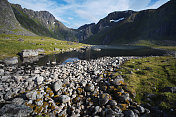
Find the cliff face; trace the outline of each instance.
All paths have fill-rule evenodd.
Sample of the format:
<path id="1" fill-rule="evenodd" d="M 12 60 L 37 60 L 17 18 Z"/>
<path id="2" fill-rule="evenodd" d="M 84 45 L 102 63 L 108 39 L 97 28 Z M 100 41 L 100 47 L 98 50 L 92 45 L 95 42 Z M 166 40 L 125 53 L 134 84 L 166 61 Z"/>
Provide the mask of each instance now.
<path id="1" fill-rule="evenodd" d="M 87 24 L 78 28 L 78 37 L 81 42 L 89 38 L 89 37 L 98 33 L 105 29 L 109 28 L 120 22 L 120 21 L 125 19 L 130 16 L 134 13 L 136 12 L 130 10 L 128 11 L 122 11 L 110 13 L 108 16 L 100 20 L 97 24 L 93 23 L 91 24 Z"/>
<path id="2" fill-rule="evenodd" d="M 34 34 L 33 33 L 28 31 L 21 27 L 20 23 L 17 20 L 15 16 L 11 7 L 11 6 L 7 0 L 0 0 L 0 34 L 17 34 L 22 35 L 20 34 L 25 35 L 36 35 Z"/>
<path id="3" fill-rule="evenodd" d="M 68 28 L 54 17 L 52 14 L 47 11 L 35 11 L 28 9 L 24 8 L 24 10 L 20 5 L 16 4 L 12 4 L 12 7 L 14 12 L 17 19 L 20 23 L 22 26 L 35 33 L 39 35 L 43 35 L 52 37 L 63 40 L 72 40 L 72 41 L 76 39 L 72 30 Z"/>
<path id="4" fill-rule="evenodd" d="M 77 33 L 78 31 L 77 36 L 78 38 L 80 42 L 81 42 L 87 39 L 91 36 L 95 34 L 95 23 L 91 23 L 93 24 L 88 24 L 84 25 L 79 28 L 78 27 Z"/>
<path id="5" fill-rule="evenodd" d="M 87 36 L 85 40 L 85 37 L 83 43 L 98 44 L 118 44 L 129 43 L 133 43 L 139 40 L 154 40 L 158 41 L 165 40 L 175 40 L 176 38 L 176 21 L 175 23 L 176 15 L 176 0 L 170 0 L 170 1 L 163 5 L 157 9 L 139 11 L 139 12 L 130 11 L 118 12 L 114 12 L 108 15 L 108 16 L 101 20 L 91 28 L 93 34 L 91 35 L 85 33 Z M 84 30 L 89 29 L 86 26 L 85 29 L 81 29 Z M 81 38 L 78 39 L 82 40 Z"/>

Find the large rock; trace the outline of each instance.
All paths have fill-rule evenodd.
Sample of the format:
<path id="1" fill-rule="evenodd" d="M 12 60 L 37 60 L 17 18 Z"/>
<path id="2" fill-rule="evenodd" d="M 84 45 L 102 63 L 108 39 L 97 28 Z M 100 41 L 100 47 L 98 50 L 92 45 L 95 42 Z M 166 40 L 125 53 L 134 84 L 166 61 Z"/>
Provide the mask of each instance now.
<path id="1" fill-rule="evenodd" d="M 56 93 L 58 90 L 60 90 L 61 86 L 62 88 L 62 84 L 61 80 L 58 80 L 58 81 L 54 83 L 53 88 Z"/>
<path id="2" fill-rule="evenodd" d="M 118 86 L 121 85 L 122 82 L 124 82 L 124 79 L 122 78 L 117 78 L 113 80 L 113 84 Z"/>
<path id="3" fill-rule="evenodd" d="M 85 90 L 85 91 L 89 92 L 93 92 L 95 88 L 93 84 L 89 83 L 87 85 L 86 83 Z"/>
<path id="4" fill-rule="evenodd" d="M 37 92 L 35 91 L 31 91 L 26 93 L 26 97 L 31 100 L 36 100 L 37 98 Z"/>
<path id="5" fill-rule="evenodd" d="M 38 51 L 40 53 L 44 53 L 46 51 L 42 48 L 40 48 L 35 51 Z"/>
<path id="6" fill-rule="evenodd" d="M 135 117 L 135 113 L 131 110 L 126 110 L 125 112 L 124 110 L 125 117 Z"/>
<path id="7" fill-rule="evenodd" d="M 119 101 L 123 101 L 121 102 L 131 99 L 129 97 L 129 93 L 125 92 L 124 94 L 123 92 L 121 96 L 119 96 Z"/>
<path id="8" fill-rule="evenodd" d="M 109 103 L 111 106 L 116 106 L 117 104 L 118 103 L 114 100 L 110 100 Z"/>
<path id="9" fill-rule="evenodd" d="M 3 97 L 3 93 L 0 93 L 0 103 L 4 102 L 5 101 Z"/>
<path id="10" fill-rule="evenodd" d="M 42 83 L 44 79 L 42 76 L 38 75 L 36 78 L 36 80 L 38 85 L 42 84 Z"/>
<path id="11" fill-rule="evenodd" d="M 111 96 L 107 93 L 103 93 L 105 94 L 101 94 L 100 99 L 99 101 L 100 105 L 106 105 L 109 101 L 111 98 Z"/>
<path id="12" fill-rule="evenodd" d="M 38 56 L 39 54 L 37 50 L 23 50 L 21 54 L 23 58 L 24 57 L 29 57 Z"/>
<path id="13" fill-rule="evenodd" d="M 1 76 L 4 75 L 4 70 L 2 69 L 0 69 L 0 74 Z"/>
<path id="14" fill-rule="evenodd" d="M 65 95 L 62 95 L 59 97 L 62 103 L 64 103 L 69 102 L 71 98 L 69 96 Z"/>
<path id="15" fill-rule="evenodd" d="M 12 101 L 13 104 L 18 105 L 22 105 L 24 103 L 24 99 L 22 98 L 14 98 Z"/>
<path id="16" fill-rule="evenodd" d="M 32 111 L 32 109 L 24 105 L 19 105 L 11 104 L 7 104 L 3 106 L 0 110 L 0 116 L 7 117 L 25 117 L 29 115 Z"/>
<path id="17" fill-rule="evenodd" d="M 141 106 L 138 106 L 137 109 L 140 113 L 144 113 L 145 112 L 145 108 Z"/>
<path id="18" fill-rule="evenodd" d="M 4 60 L 4 63 L 8 65 L 13 64 L 17 64 L 18 62 L 18 57 L 14 57 L 12 58 L 8 58 Z"/>
<path id="19" fill-rule="evenodd" d="M 11 96 L 14 94 L 10 89 L 7 93 L 6 91 L 4 98 L 6 100 L 8 100 L 13 97 Z"/>

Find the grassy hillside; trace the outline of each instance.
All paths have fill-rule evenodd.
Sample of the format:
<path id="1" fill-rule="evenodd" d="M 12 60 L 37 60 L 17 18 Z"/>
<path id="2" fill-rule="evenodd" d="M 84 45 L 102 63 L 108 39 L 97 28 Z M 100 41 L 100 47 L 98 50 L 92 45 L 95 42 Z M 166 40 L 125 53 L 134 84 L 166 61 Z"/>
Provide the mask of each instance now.
<path id="1" fill-rule="evenodd" d="M 80 48 L 81 46 L 85 46 L 85 44 L 76 43 L 72 42 L 57 40 L 52 38 L 39 36 L 30 36 L 12 35 L 0 34 L 0 59 L 3 59 L 8 57 L 17 56 L 17 52 L 18 53 L 25 49 L 35 49 L 42 48 L 44 49 L 46 54 L 54 53 L 54 52 L 58 53 L 58 51 L 55 51 L 54 48 L 63 49 L 61 50 L 66 50 L 70 48 Z"/>

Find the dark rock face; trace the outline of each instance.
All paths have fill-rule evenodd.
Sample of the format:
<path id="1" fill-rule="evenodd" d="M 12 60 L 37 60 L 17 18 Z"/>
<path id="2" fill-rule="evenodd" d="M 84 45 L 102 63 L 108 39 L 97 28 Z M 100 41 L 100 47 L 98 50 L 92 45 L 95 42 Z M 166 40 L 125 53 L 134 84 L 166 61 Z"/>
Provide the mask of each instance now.
<path id="1" fill-rule="evenodd" d="M 12 9 L 11 6 L 7 0 L 1 0 L 0 3 L 0 17 L 1 15 L 0 20 L 0 34 L 4 33 L 7 34 L 12 34 L 27 35 L 31 36 L 31 35 L 33 36 L 34 34 L 28 31 L 21 27 L 19 22 L 17 21 Z"/>
<path id="2" fill-rule="evenodd" d="M 91 23 L 93 24 L 88 24 L 84 25 L 79 28 L 78 29 L 78 34 L 77 35 L 80 42 L 84 41 L 85 40 L 91 36 L 95 34 L 95 25 L 96 27 L 95 23 Z"/>
<path id="3" fill-rule="evenodd" d="M 128 11 L 122 11 L 110 13 L 108 16 L 100 20 L 97 24 L 93 23 L 84 25 L 79 28 L 78 29 L 78 38 L 80 42 L 81 40 L 81 42 L 87 39 L 91 36 L 98 33 L 99 32 L 107 28 L 109 28 L 118 23 L 118 21 L 119 23 L 121 18 L 121 20 L 125 19 L 130 16 L 134 13 L 136 12 L 130 10 Z"/>

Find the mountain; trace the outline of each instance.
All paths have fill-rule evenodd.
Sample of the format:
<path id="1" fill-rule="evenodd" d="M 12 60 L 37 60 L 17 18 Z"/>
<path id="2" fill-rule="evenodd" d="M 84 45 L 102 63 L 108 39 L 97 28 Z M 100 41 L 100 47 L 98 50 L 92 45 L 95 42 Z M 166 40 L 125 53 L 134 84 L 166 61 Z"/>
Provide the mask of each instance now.
<path id="1" fill-rule="evenodd" d="M 28 9 L 24 8 L 24 10 L 20 5 L 16 4 L 11 4 L 13 10 L 17 20 L 18 20 L 23 27 L 33 32 L 38 35 L 43 36 L 47 36 L 62 40 L 65 40 L 72 41 L 76 40 L 76 37 L 74 36 L 74 32 L 73 30 L 68 28 L 62 23 L 55 18 L 52 14 L 47 11 L 35 11 Z"/>
<path id="2" fill-rule="evenodd" d="M 79 28 L 78 29 L 78 36 L 79 40 L 85 43 L 94 44 L 117 44 L 132 43 L 136 42 L 140 40 L 153 40 L 157 41 L 166 40 L 175 40 L 176 38 L 176 20 L 175 22 L 176 16 L 176 0 L 170 0 L 170 1 L 163 5 L 157 9 L 150 9 L 137 12 L 133 11 L 126 11 L 116 12 L 110 13 L 106 18 L 102 19 L 96 24 L 85 25 Z"/>
<path id="3" fill-rule="evenodd" d="M 0 0 L 0 34 L 10 34 L 25 35 L 34 36 L 35 34 L 23 28 L 16 18 L 14 13 L 9 2 L 6 0 Z"/>
<path id="4" fill-rule="evenodd" d="M 111 13 L 106 17 L 103 19 L 101 19 L 96 25 L 95 23 L 83 25 L 84 26 L 79 27 L 77 31 L 78 31 L 78 35 L 77 35 L 79 39 L 81 42 L 88 39 L 89 37 L 98 33 L 102 31 L 107 28 L 111 27 L 121 20 L 123 20 L 123 19 L 128 17 L 134 13 L 136 12 L 130 10 L 129 11 L 115 12 Z"/>
<path id="5" fill-rule="evenodd" d="M 136 12 L 131 10 L 125 11 L 118 11 L 110 13 L 108 16 L 100 20 L 97 24 L 93 23 L 84 25 L 77 29 L 72 29 L 68 28 L 62 23 L 55 18 L 52 14 L 47 11 L 34 11 L 29 9 L 23 8 L 17 4 L 11 4 L 6 0 L 0 0 L 0 34 L 4 33 L 6 34 L 29 35 L 36 35 L 52 37 L 57 39 L 71 41 L 77 41 L 85 43 L 94 44 L 119 44 L 134 43 L 140 40 L 153 40 L 157 41 L 168 40 L 174 40 L 176 37 L 176 21 L 175 23 L 176 15 L 176 0 L 171 0 L 157 9 L 150 9 Z"/>
<path id="6" fill-rule="evenodd" d="M 33 36 L 35 35 L 52 37 L 57 39 L 71 41 L 75 41 L 78 39 L 74 36 L 76 32 L 72 29 L 68 28 L 62 23 L 55 18 L 52 14 L 47 11 L 35 11 L 21 7 L 21 5 L 15 4 L 11 4 L 6 0 L 0 0 L 0 34 L 15 34 L 20 35 Z"/>

